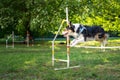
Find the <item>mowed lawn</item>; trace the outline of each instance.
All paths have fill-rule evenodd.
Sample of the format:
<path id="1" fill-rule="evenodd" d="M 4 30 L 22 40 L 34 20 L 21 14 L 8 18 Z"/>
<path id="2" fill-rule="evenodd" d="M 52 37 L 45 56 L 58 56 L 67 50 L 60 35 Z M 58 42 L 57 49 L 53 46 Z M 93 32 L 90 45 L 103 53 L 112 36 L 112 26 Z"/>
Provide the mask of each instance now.
<path id="1" fill-rule="evenodd" d="M 80 67 L 71 69 L 61 70 L 55 71 L 54 68 L 57 68 L 66 67 L 66 63 L 59 62 L 55 62 L 55 66 L 53 67 L 51 64 L 51 44 L 35 44 L 34 46 L 26 47 L 26 45 L 15 45 L 15 48 L 5 48 L 5 45 L 0 45 L 0 80 L 120 80 L 120 49 L 107 49 L 104 51 L 100 49 L 93 49 L 75 48 L 76 47 L 70 48 L 70 66 L 75 66 L 80 65 Z M 55 47 L 55 54 L 56 58 L 66 59 L 66 45 L 64 44 L 56 44 Z M 108 46 L 120 46 L 120 38 L 116 38 L 118 39 L 113 39 L 109 40 L 109 42 Z M 95 43 L 96 46 L 99 46 L 97 45 L 99 44 Z M 89 44 L 91 43 L 93 46 L 93 44 L 91 41 Z"/>

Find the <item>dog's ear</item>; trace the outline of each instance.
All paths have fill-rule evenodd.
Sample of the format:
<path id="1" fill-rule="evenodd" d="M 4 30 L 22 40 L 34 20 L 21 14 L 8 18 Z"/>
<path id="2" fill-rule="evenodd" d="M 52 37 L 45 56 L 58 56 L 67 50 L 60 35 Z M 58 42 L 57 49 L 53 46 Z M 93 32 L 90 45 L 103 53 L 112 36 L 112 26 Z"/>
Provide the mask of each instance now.
<path id="1" fill-rule="evenodd" d="M 84 28 L 83 27 L 80 23 L 79 28 L 80 29 Z"/>
<path id="2" fill-rule="evenodd" d="M 71 27 L 72 24 L 70 20 L 69 24 Z"/>
<path id="3" fill-rule="evenodd" d="M 65 27 L 67 28 L 65 29 L 69 29 L 69 25 Z"/>
<path id="4" fill-rule="evenodd" d="M 70 28 L 72 26 L 72 24 L 70 20 L 68 24 Z"/>

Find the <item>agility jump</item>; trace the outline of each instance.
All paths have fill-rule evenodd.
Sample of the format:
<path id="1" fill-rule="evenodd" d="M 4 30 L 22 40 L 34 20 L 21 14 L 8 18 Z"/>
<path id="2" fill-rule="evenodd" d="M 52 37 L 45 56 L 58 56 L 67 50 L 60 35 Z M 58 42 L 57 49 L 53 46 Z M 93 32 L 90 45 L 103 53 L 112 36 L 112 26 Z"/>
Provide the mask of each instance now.
<path id="1" fill-rule="evenodd" d="M 66 36 L 67 41 L 66 39 L 67 47 L 67 59 L 66 60 L 62 59 L 56 59 L 55 56 L 55 52 L 54 48 L 55 50 L 54 44 L 57 37 L 63 25 L 63 23 L 65 23 L 66 21 L 67 25 L 69 25 L 68 16 L 68 8 L 66 6 L 66 20 L 63 20 L 57 32 L 57 33 L 54 38 L 52 42 L 52 66 L 54 66 L 54 62 L 57 61 L 66 62 L 67 64 L 67 66 L 63 68 L 55 68 L 55 70 L 60 70 L 64 69 L 73 68 L 79 67 L 81 66 L 76 66 L 70 67 L 70 43 L 69 45 L 70 37 L 68 36 Z"/>
<path id="2" fill-rule="evenodd" d="M 61 59 L 57 59 L 55 58 L 55 54 L 54 47 L 55 49 L 54 44 L 56 39 L 63 25 L 63 23 L 65 23 L 66 21 L 68 28 L 68 29 L 72 29 L 73 26 L 74 28 L 77 27 L 78 28 L 78 26 L 76 23 L 77 26 L 73 25 L 70 24 L 68 18 L 68 8 L 66 8 L 66 20 L 63 20 L 57 32 L 57 33 L 54 38 L 52 42 L 52 66 L 54 66 L 54 62 L 56 61 L 60 61 L 68 63 L 66 64 L 68 65 L 64 68 L 55 68 L 55 70 L 58 70 L 72 68 L 79 67 L 81 66 L 76 66 L 70 67 L 70 57 L 69 59 L 70 53 L 70 47 L 74 46 L 78 43 L 78 41 L 83 41 L 83 43 L 85 38 L 83 36 L 81 37 L 81 34 L 80 37 L 80 38 L 76 38 L 71 42 L 72 44 L 69 43 L 70 39 L 70 36 L 69 38 L 70 35 L 65 35 L 69 33 L 68 31 L 64 32 L 64 36 L 65 36 L 67 40 L 66 39 L 67 47 L 67 59 L 65 60 Z M 102 34 L 97 34 L 96 32 L 97 38 L 95 35 L 95 37 L 97 41 L 99 37 L 104 37 L 99 40 L 101 43 L 101 39 L 103 39 L 102 42 L 101 47 L 86 46 L 78 46 L 76 47 L 87 48 L 98 48 L 102 49 L 106 50 L 104 49 L 115 48 L 120 48 L 120 46 L 109 47 L 105 47 L 106 41 L 107 37 L 108 39 L 108 34 L 105 34 L 103 29 L 99 27 L 94 27 L 94 29 L 98 28 L 99 29 L 104 33 Z M 80 27 L 81 25 L 82 29 L 78 29 L 79 30 L 79 33 L 80 35 L 83 31 L 83 30 L 87 30 L 84 26 L 79 24 L 79 28 Z M 75 43 L 75 45 L 73 42 L 76 41 L 77 43 Z"/>
<path id="3" fill-rule="evenodd" d="M 7 37 L 6 42 L 6 48 L 10 47 L 14 48 L 15 46 L 14 47 L 15 43 L 16 42 L 23 42 L 25 41 L 15 41 L 15 35 L 13 30 L 11 35 Z M 28 31 L 27 30 L 26 40 L 26 44 L 28 48 L 30 45 L 30 38 L 29 40 L 30 35 Z M 12 40 L 12 45 L 11 45 L 8 43 L 11 38 Z M 32 43 L 32 45 L 33 45 L 33 44 Z"/>

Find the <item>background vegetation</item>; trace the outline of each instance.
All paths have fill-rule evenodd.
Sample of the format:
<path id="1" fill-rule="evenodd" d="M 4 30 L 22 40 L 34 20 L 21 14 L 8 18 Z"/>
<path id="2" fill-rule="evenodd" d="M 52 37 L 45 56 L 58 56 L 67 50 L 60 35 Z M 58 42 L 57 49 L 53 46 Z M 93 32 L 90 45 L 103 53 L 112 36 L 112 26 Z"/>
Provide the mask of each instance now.
<path id="1" fill-rule="evenodd" d="M 11 34 L 12 31 L 15 31 L 16 36 L 18 34 L 24 36 L 22 37 L 26 36 L 26 32 L 29 31 L 31 35 L 31 36 L 38 37 L 43 37 L 47 36 L 52 37 L 52 36 L 58 28 L 63 18 L 64 19 L 66 17 L 65 14 L 65 9 L 67 5 L 69 9 L 69 20 L 73 22 L 74 23 L 78 23 L 90 25 L 100 25 L 107 31 L 118 36 L 120 35 L 120 10 L 120 0 L 0 0 L 0 37 L 4 37 L 9 34 Z"/>

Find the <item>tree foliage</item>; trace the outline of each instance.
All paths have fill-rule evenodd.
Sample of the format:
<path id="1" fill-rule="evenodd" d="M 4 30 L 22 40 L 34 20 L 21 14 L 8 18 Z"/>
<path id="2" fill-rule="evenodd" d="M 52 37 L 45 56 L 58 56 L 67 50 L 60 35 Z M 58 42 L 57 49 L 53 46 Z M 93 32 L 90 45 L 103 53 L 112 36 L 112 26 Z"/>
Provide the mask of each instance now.
<path id="1" fill-rule="evenodd" d="M 43 34 L 46 35 L 50 35 L 50 33 L 54 33 L 59 27 L 62 20 L 66 18 L 65 10 L 66 6 L 69 8 L 69 20 L 73 22 L 74 23 L 79 23 L 89 25 L 100 25 L 107 31 L 115 31 L 120 32 L 120 1 L 118 0 L 0 0 L 0 30 L 3 34 L 1 35 L 10 34 L 13 30 L 17 33 L 22 35 L 26 35 L 26 31 L 32 32 L 30 33 L 37 37 L 42 36 L 44 37 Z"/>

